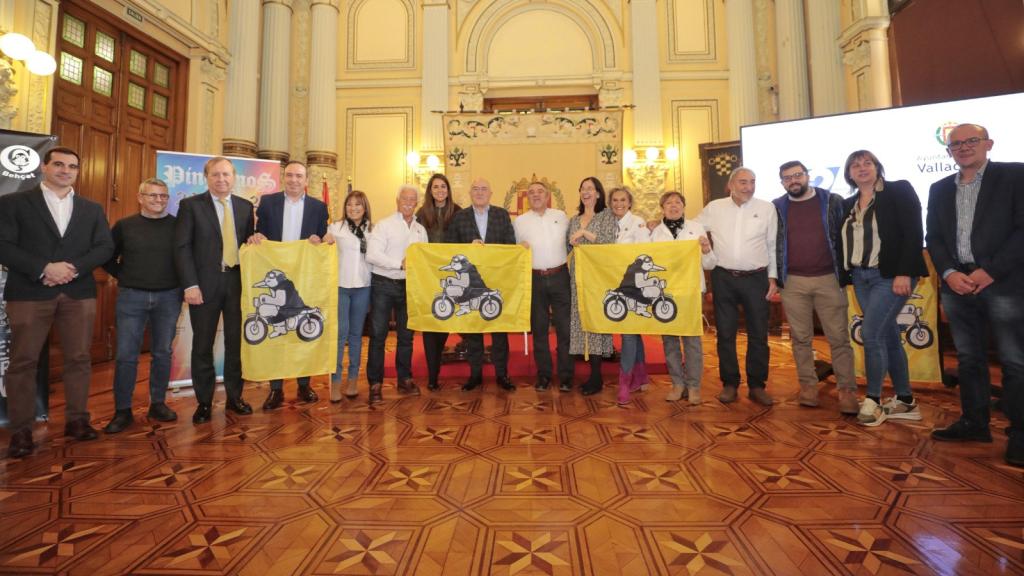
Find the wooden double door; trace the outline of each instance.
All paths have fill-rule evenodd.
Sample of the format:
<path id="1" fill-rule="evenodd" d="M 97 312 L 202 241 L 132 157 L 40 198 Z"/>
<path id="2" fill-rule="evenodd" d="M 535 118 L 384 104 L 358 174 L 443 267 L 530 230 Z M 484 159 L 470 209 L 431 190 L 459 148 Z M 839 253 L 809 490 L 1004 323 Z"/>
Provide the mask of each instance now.
<path id="1" fill-rule="evenodd" d="M 188 65 L 187 58 L 152 40 L 114 15 L 85 0 L 66 0 L 61 2 L 57 31 L 57 69 L 54 88 L 52 133 L 58 135 L 60 144 L 75 149 L 81 156 L 81 169 L 75 192 L 102 205 L 110 223 L 138 212 L 137 192 L 139 183 L 147 178 L 161 176 L 155 173 L 157 150 L 183 150 L 185 139 Z M 102 268 L 93 272 L 98 282 L 97 314 L 91 350 L 93 362 L 113 359 L 115 351 L 115 314 L 116 289 Z M 62 363 L 59 342 L 51 342 L 51 377 L 59 377 Z"/>

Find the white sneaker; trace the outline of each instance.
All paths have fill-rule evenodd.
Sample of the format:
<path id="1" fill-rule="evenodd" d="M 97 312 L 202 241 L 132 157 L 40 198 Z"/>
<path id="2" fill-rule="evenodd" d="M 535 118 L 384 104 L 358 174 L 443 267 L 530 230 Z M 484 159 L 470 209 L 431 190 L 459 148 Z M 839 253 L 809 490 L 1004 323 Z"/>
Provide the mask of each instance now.
<path id="1" fill-rule="evenodd" d="M 887 415 L 884 409 L 876 402 L 869 398 L 865 398 L 861 405 L 857 418 L 859 423 L 865 426 L 872 427 L 882 424 L 886 420 Z"/>
<path id="2" fill-rule="evenodd" d="M 915 398 L 911 404 L 904 403 L 896 397 L 892 397 L 883 403 L 882 408 L 886 415 L 886 419 L 897 419 L 918 421 L 922 420 L 922 416 L 918 408 L 918 404 Z"/>

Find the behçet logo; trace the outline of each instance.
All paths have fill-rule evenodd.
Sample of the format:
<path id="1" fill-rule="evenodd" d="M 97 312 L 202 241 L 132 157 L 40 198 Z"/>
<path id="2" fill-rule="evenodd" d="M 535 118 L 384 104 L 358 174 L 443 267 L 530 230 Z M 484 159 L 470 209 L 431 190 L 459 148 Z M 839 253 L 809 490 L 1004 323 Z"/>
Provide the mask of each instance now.
<path id="1" fill-rule="evenodd" d="M 0 163 L 6 171 L 10 172 L 9 176 L 16 177 L 22 175 L 32 175 L 40 165 L 40 158 L 37 152 L 33 148 L 23 145 L 11 145 L 0 151 Z"/>
<path id="2" fill-rule="evenodd" d="M 936 141 L 945 148 L 947 145 L 949 133 L 960 123 L 954 122 L 945 122 L 937 127 L 935 134 Z"/>

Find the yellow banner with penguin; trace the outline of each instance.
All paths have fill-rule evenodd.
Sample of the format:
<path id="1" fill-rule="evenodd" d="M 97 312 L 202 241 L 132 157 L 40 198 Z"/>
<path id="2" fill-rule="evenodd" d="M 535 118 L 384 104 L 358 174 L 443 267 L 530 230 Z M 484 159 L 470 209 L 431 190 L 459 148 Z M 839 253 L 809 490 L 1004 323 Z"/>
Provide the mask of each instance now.
<path id="1" fill-rule="evenodd" d="M 940 382 L 942 378 L 940 358 L 938 347 L 938 296 L 937 275 L 926 252 L 925 257 L 929 271 L 929 276 L 919 280 L 908 299 L 897 316 L 896 320 L 904 350 L 907 356 L 910 380 L 922 382 Z M 854 353 L 856 375 L 863 377 L 865 373 L 863 340 L 861 336 L 863 314 L 852 285 L 847 287 L 849 326 L 851 341 Z"/>
<path id="2" fill-rule="evenodd" d="M 701 305 L 701 284 L 702 272 L 699 243 L 695 240 L 682 241 L 627 244 L 587 245 L 574 248 L 575 276 L 581 322 L 585 331 L 598 333 L 697 336 L 703 333 Z"/>
<path id="3" fill-rule="evenodd" d="M 433 244 L 417 243 L 409 246 L 406 253 L 408 326 L 411 330 L 456 333 L 525 332 L 530 331 L 530 314 L 532 283 L 531 253 L 519 245 Z"/>
<path id="4" fill-rule="evenodd" d="M 288 242 L 263 241 L 258 245 L 244 245 L 240 252 L 243 322 L 241 355 L 243 378 L 252 382 L 333 373 L 337 359 L 337 311 L 338 259 L 335 245 L 314 245 L 304 240 Z"/>

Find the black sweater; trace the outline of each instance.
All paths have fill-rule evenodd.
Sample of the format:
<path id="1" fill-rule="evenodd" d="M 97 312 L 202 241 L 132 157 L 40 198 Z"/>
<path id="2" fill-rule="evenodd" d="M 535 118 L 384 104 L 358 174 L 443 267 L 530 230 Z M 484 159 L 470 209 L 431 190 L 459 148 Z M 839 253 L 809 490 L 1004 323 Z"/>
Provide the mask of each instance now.
<path id="1" fill-rule="evenodd" d="M 161 218 L 149 218 L 137 214 L 119 220 L 112 229 L 114 252 L 112 259 L 103 266 L 109 273 L 117 278 L 120 287 L 154 291 L 178 288 L 179 284 L 174 263 L 174 239 L 176 219 L 173 215 L 167 215 Z"/>

